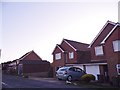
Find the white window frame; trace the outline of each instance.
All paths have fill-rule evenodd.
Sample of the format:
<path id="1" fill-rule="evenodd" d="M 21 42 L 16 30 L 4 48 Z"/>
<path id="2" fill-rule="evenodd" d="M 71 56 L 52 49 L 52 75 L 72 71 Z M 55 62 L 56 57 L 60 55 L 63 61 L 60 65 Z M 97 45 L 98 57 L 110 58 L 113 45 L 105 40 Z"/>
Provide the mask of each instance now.
<path id="1" fill-rule="evenodd" d="M 116 66 L 118 75 L 120 75 L 120 64 L 117 64 Z"/>
<path id="2" fill-rule="evenodd" d="M 61 53 L 56 53 L 55 56 L 56 61 L 57 60 L 61 59 Z"/>
<path id="3" fill-rule="evenodd" d="M 95 54 L 96 56 L 100 56 L 104 54 L 103 51 L 103 46 L 99 46 L 95 47 Z"/>
<path id="4" fill-rule="evenodd" d="M 113 48 L 114 52 L 116 52 L 120 51 L 120 40 L 115 40 L 117 41 L 113 41 Z"/>
<path id="5" fill-rule="evenodd" d="M 73 59 L 74 57 L 74 52 L 69 52 L 69 59 Z"/>

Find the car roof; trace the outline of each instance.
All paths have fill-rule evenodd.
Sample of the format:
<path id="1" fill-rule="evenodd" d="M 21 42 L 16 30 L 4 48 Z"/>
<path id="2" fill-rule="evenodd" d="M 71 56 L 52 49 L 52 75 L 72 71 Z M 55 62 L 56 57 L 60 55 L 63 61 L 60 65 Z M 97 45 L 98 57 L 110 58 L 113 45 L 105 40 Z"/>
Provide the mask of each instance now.
<path id="1" fill-rule="evenodd" d="M 63 66 L 65 67 L 61 67 L 58 69 L 67 69 L 71 67 L 69 67 Z"/>
<path id="2" fill-rule="evenodd" d="M 68 69 L 72 67 L 74 68 L 78 68 L 80 67 L 71 66 L 64 66 L 59 68 L 60 69 Z M 82 68 L 80 68 L 80 69 L 81 69 Z"/>

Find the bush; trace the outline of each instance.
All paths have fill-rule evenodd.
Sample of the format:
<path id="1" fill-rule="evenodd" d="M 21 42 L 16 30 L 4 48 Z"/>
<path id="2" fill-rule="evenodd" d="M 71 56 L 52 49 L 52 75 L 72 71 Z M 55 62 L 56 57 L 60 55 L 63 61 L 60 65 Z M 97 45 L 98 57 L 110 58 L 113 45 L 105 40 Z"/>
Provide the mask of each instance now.
<path id="1" fill-rule="evenodd" d="M 83 81 L 87 83 L 89 83 L 91 80 L 95 80 L 95 76 L 91 74 L 86 74 L 82 76 L 81 79 Z"/>

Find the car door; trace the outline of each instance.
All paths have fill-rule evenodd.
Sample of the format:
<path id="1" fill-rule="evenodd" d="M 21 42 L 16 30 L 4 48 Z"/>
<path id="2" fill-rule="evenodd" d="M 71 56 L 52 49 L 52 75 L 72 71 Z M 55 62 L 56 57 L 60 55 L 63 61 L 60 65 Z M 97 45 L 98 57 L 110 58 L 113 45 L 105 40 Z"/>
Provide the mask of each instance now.
<path id="1" fill-rule="evenodd" d="M 70 74 L 73 78 L 76 74 L 75 69 L 76 68 L 73 67 L 69 68 L 69 76 Z"/>
<path id="2" fill-rule="evenodd" d="M 80 78 L 83 74 L 83 73 L 82 69 L 76 67 L 75 69 L 76 77 L 76 78 Z"/>
<path id="3" fill-rule="evenodd" d="M 75 67 L 71 67 L 69 70 L 69 75 L 72 76 L 73 79 L 77 79 L 78 78 L 78 74 L 80 73 L 77 72 Z"/>

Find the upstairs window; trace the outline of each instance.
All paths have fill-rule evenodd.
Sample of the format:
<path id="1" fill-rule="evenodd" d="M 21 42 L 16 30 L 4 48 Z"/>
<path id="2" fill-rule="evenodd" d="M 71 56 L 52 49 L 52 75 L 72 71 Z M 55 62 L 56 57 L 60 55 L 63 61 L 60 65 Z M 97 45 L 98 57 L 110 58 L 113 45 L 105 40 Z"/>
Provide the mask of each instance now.
<path id="1" fill-rule="evenodd" d="M 95 52 L 96 56 L 103 55 L 103 47 L 102 46 L 98 46 L 96 47 L 95 48 Z"/>
<path id="2" fill-rule="evenodd" d="M 117 41 L 113 41 L 113 46 L 114 52 L 116 52 L 120 51 L 120 40 L 115 40 Z"/>
<path id="3" fill-rule="evenodd" d="M 57 53 L 56 55 L 55 53 L 55 59 L 57 60 L 61 59 L 61 53 Z"/>
<path id="4" fill-rule="evenodd" d="M 69 52 L 69 59 L 73 59 L 74 57 L 74 52 Z"/>

